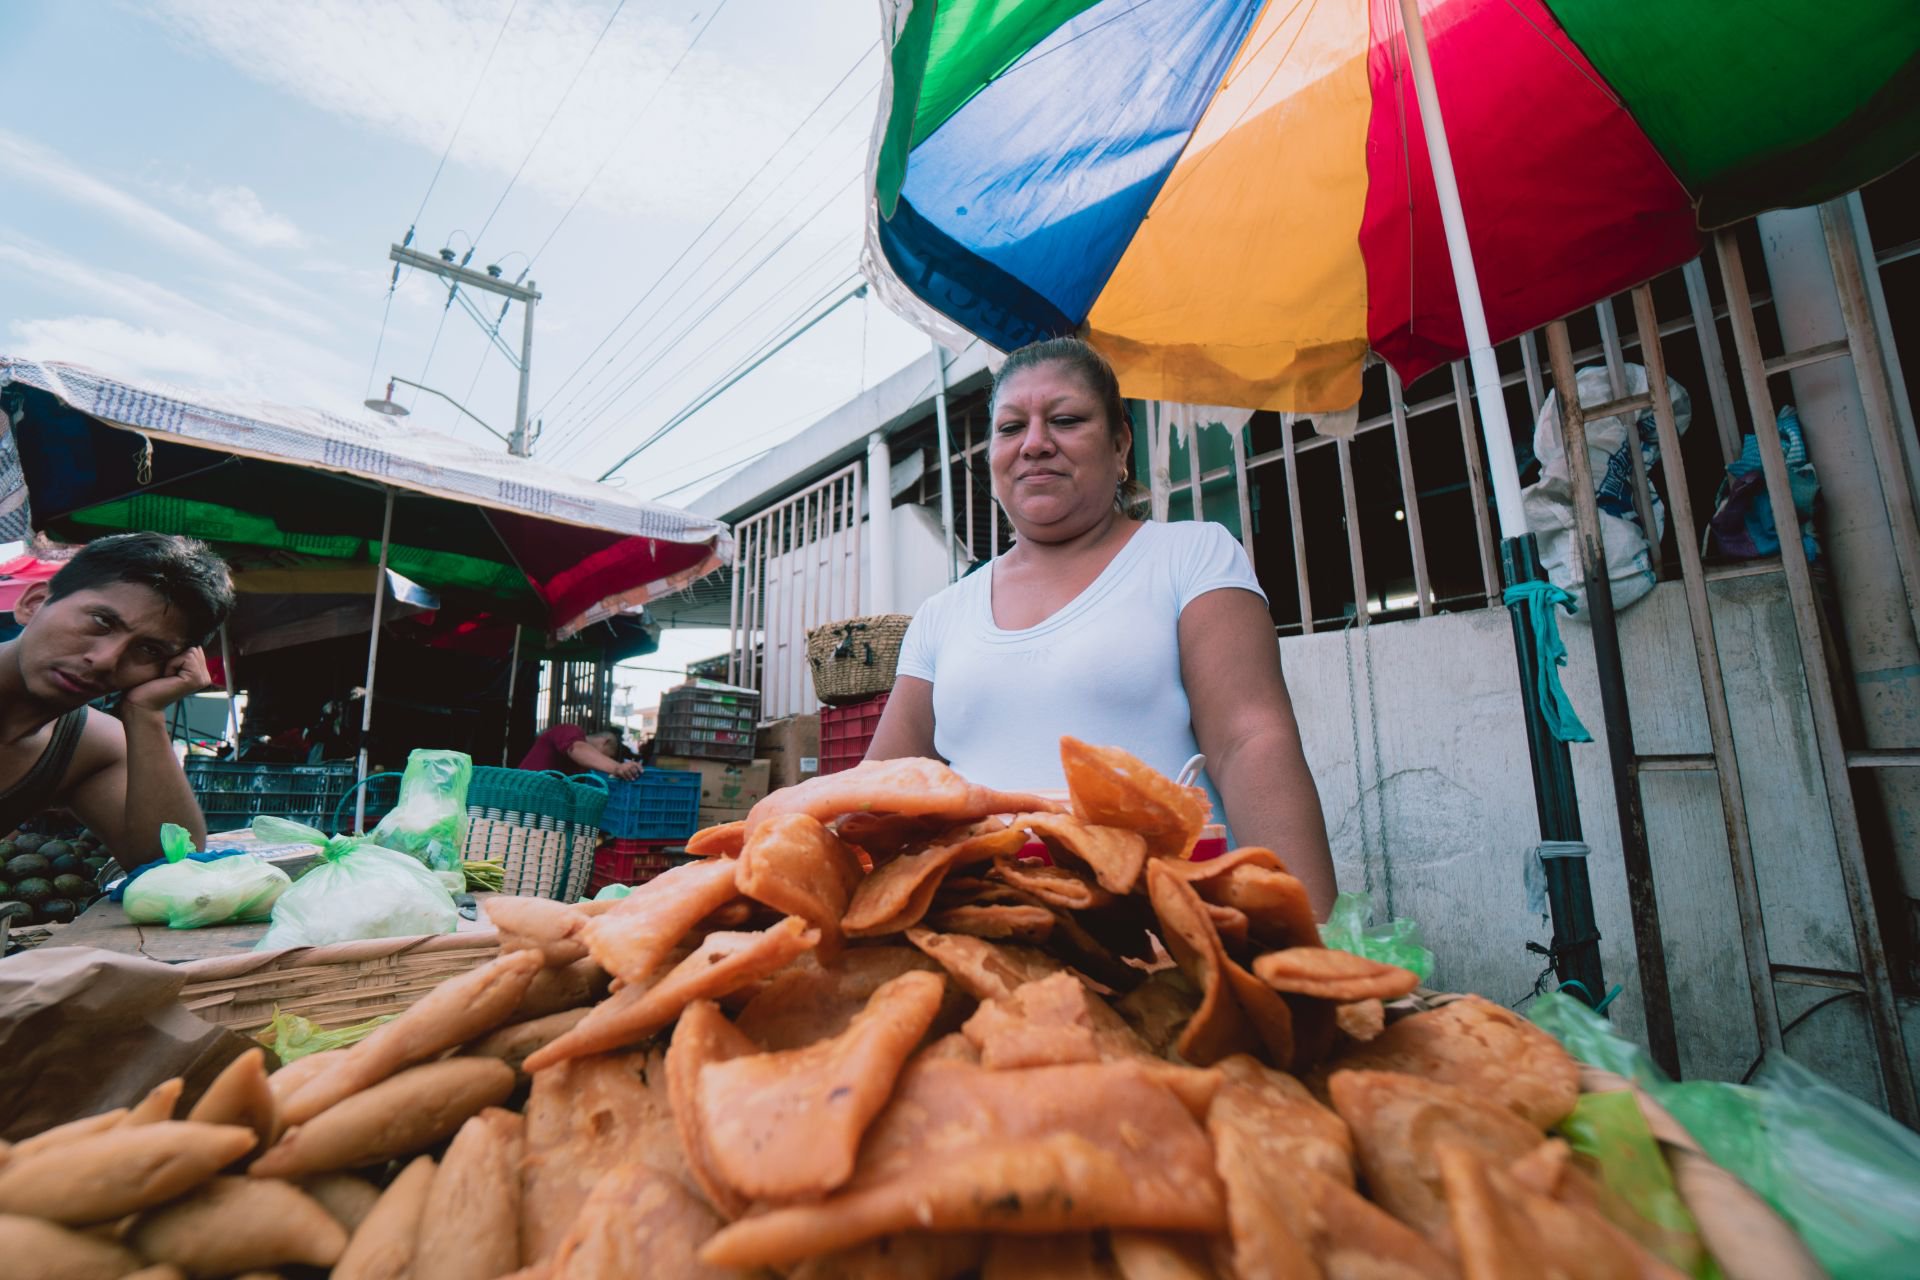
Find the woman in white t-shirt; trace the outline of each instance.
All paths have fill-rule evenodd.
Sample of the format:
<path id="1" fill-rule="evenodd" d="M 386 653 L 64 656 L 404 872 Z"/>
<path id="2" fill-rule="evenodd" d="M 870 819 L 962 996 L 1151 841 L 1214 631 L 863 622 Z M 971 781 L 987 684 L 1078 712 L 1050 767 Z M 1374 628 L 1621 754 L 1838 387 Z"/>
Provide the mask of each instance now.
<path id="1" fill-rule="evenodd" d="M 1266 602 L 1243 548 L 1216 523 L 1146 523 L 1129 514 L 1130 426 L 1114 373 L 1103 357 L 1077 338 L 1034 343 L 1011 354 L 994 382 L 989 460 L 993 492 L 1017 532 L 1011 549 L 931 599 L 918 612 L 903 644 L 898 679 L 866 759 L 937 755 L 976 782 L 1012 791 L 1063 787 L 1057 742 L 1062 735 L 1124 748 L 1171 776 L 1197 751 L 1208 757 L 1206 784 L 1237 842 L 1275 849 L 1304 884 L 1322 917 L 1332 905 L 1336 888 L 1324 823 L 1284 680 Z"/>

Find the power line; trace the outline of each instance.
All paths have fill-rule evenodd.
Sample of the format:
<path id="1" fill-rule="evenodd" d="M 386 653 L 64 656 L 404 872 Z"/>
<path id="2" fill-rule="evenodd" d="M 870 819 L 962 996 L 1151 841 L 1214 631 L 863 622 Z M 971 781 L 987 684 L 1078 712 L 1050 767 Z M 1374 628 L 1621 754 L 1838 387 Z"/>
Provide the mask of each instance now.
<path id="1" fill-rule="evenodd" d="M 731 285 L 698 317 L 684 328 L 643 367 L 603 398 L 597 407 L 590 410 L 578 430 L 584 430 L 601 417 L 677 346 L 792 242 L 844 191 L 862 179 L 862 172 L 856 172 L 831 193 L 818 207 L 797 223 L 790 232 Z M 656 347 L 666 330 L 640 349 L 615 377 L 624 377 Z M 780 226 L 774 223 L 721 272 L 721 280 L 744 260 L 747 255 Z M 668 325 L 678 324 L 708 294 L 692 300 Z M 709 294 L 720 285 L 716 282 Z"/>
<path id="2" fill-rule="evenodd" d="M 681 295 L 694 281 L 696 277 L 734 238 L 751 225 L 754 216 L 799 173 L 846 119 L 864 103 L 864 97 L 854 101 L 842 115 L 795 163 L 785 176 L 769 188 L 735 226 L 713 244 L 704 257 L 682 277 L 655 310 L 655 318 L 669 302 Z M 590 377 L 556 412 L 562 414 L 591 389 L 593 385 L 622 354 L 645 334 L 648 325 L 644 323 L 620 343 L 599 371 Z M 706 292 L 714 288 L 781 224 L 776 222 L 766 229 L 719 272 Z M 642 350 L 612 376 L 616 380 L 625 376 L 662 335 L 658 333 Z M 666 323 L 667 329 L 679 322 L 699 301 L 695 301 Z M 820 187 L 817 181 L 796 203 L 809 199 Z M 856 150 L 863 150 L 867 144 L 864 138 L 856 141 Z"/>
<path id="3" fill-rule="evenodd" d="M 576 69 L 566 88 L 540 131 L 474 238 L 476 244 L 484 235 L 558 116 L 612 25 L 624 8 L 626 0 L 618 0 L 613 10 L 595 38 L 586 55 Z"/>
<path id="4" fill-rule="evenodd" d="M 725 7 L 728 0 L 720 0 L 689 44 L 681 53 L 662 81 L 632 118 L 624 131 L 534 253 L 528 265 L 537 260 L 565 224 L 616 154 L 620 151 L 659 96 L 674 79 L 680 69 Z"/>
<path id="5" fill-rule="evenodd" d="M 879 46 L 877 41 L 860 54 L 848 69 L 734 194 L 647 288 L 630 308 L 554 390 L 539 412 L 544 415 L 553 402 L 633 316 L 667 277 L 706 235 L 745 194 L 773 162 Z"/>

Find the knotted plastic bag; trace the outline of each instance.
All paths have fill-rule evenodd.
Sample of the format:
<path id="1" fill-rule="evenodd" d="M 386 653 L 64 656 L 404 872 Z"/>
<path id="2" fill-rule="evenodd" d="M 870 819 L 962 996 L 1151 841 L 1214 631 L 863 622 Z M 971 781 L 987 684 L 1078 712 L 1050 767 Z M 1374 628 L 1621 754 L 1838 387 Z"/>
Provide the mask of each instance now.
<path id="1" fill-rule="evenodd" d="M 436 871 L 458 871 L 467 832 L 466 800 L 473 767 L 471 758 L 461 751 L 418 749 L 411 751 L 400 785 L 398 804 L 385 815 L 368 838 L 377 846 L 413 856 Z"/>
<path id="2" fill-rule="evenodd" d="M 253 833 L 265 843 L 311 843 L 322 848 L 322 859 L 275 902 L 269 929 L 254 949 L 263 951 L 296 946 L 315 946 L 350 940 L 452 933 L 460 917 L 449 892 L 426 866 L 407 855 L 346 836 L 328 837 L 318 830 L 279 818 L 265 816 L 254 819 Z"/>
<path id="3" fill-rule="evenodd" d="M 191 833 L 176 824 L 162 824 L 161 843 L 166 862 L 138 872 L 126 885 L 121 904 L 128 921 L 138 924 L 166 924 L 169 928 L 184 929 L 264 919 L 292 882 L 285 872 L 253 854 L 240 850 L 208 860 L 196 859 Z"/>
<path id="4" fill-rule="evenodd" d="M 1324 945 L 1410 970 L 1424 983 L 1431 978 L 1435 965 L 1434 953 L 1424 947 L 1418 923 L 1401 917 L 1379 926 L 1370 925 L 1373 903 L 1367 893 L 1340 893 L 1326 923 L 1319 927 Z"/>
<path id="5" fill-rule="evenodd" d="M 343 1027 L 325 1028 L 306 1018 L 277 1009 L 267 1028 L 256 1038 L 272 1050 L 283 1066 L 308 1055 L 347 1047 L 358 1042 L 398 1015 L 388 1014 Z"/>

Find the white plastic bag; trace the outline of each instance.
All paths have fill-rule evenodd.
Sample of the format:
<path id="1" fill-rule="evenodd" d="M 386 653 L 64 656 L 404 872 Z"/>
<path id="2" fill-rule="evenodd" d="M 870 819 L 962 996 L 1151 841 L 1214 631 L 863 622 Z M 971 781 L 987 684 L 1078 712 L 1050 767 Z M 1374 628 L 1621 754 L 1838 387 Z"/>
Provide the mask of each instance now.
<path id="1" fill-rule="evenodd" d="M 1645 465 L 1650 471 L 1660 459 L 1654 415 L 1650 409 L 1640 411 L 1631 424 L 1623 414 L 1585 422 L 1589 464 L 1593 474 L 1608 577 L 1615 609 L 1623 609 L 1649 593 L 1657 581 L 1646 534 L 1640 529 L 1633 489 L 1629 439 L 1637 439 Z M 1556 394 L 1549 392 L 1536 421 L 1533 448 L 1543 467 L 1540 479 L 1523 491 L 1523 511 L 1551 581 L 1576 596 L 1575 621 L 1587 619 L 1584 583 L 1575 535 L 1571 485 L 1565 457 Z M 1576 383 L 1583 407 L 1596 407 L 1615 398 L 1607 369 L 1597 366 L 1577 370 Z M 1691 421 L 1690 396 L 1671 376 L 1668 381 L 1677 430 L 1683 435 Z M 1656 486 L 1649 482 L 1653 519 L 1652 544 L 1657 546 L 1665 528 L 1665 507 Z M 1637 364 L 1623 365 L 1628 396 L 1644 394 L 1649 386 L 1645 369 Z"/>
<path id="2" fill-rule="evenodd" d="M 280 819 L 258 818 L 254 824 L 256 835 L 273 842 L 300 840 L 322 847 L 322 861 L 302 875 L 275 903 L 267 933 L 254 948 L 261 951 L 371 938 L 402 937 L 455 932 L 460 918 L 452 897 L 433 872 L 412 857 L 344 836 L 326 837 L 322 832 Z"/>
<path id="3" fill-rule="evenodd" d="M 209 860 L 195 860 L 192 836 L 183 828 L 171 823 L 161 825 L 161 841 L 166 863 L 139 874 L 127 884 L 121 905 L 128 921 L 135 924 L 166 924 L 169 928 L 188 929 L 232 922 L 265 920 L 276 901 L 291 883 L 285 871 L 248 852 L 237 851 Z"/>

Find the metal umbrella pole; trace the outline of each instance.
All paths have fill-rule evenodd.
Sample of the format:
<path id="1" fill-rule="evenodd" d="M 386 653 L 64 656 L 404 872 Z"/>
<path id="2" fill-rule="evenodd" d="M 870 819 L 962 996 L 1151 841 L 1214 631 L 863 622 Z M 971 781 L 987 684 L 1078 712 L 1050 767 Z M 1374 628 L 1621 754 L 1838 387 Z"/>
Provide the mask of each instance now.
<path id="1" fill-rule="evenodd" d="M 1465 335 L 1501 534 L 1500 559 L 1513 625 L 1553 935 L 1549 956 L 1557 976 L 1593 1005 L 1603 999 L 1605 986 L 1569 750 L 1550 724 L 1538 696 L 1550 657 L 1541 650 L 1538 611 L 1555 608 L 1539 594 L 1513 590 L 1546 581 L 1535 540 L 1524 521 L 1518 473 L 1501 382 L 1465 225 L 1456 176 L 1436 94 L 1418 0 L 1399 0 L 1412 78 L 1430 160 Z"/>
<path id="2" fill-rule="evenodd" d="M 520 665 L 522 635 L 520 626 L 516 622 L 511 655 L 506 700 L 507 708 L 501 756 L 501 767 L 507 767 L 511 748 L 511 736 L 518 670 Z"/>
<path id="3" fill-rule="evenodd" d="M 367 742 L 370 731 L 375 695 L 374 689 L 381 632 L 395 495 L 390 487 L 386 492 L 377 576 L 375 581 L 366 679 L 362 702 L 362 721 L 357 763 L 357 776 L 355 812 L 355 833 L 360 833 L 364 828 L 366 798 L 365 785 L 368 775 L 368 755 Z"/>

